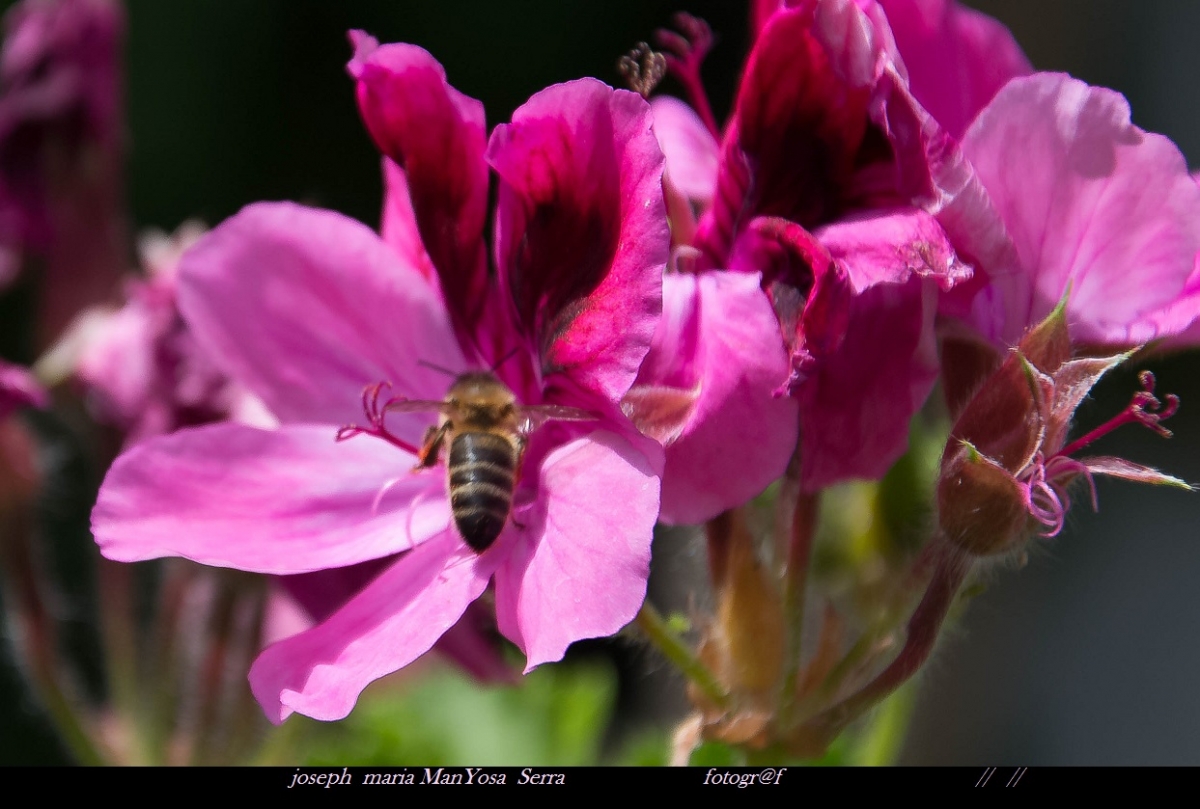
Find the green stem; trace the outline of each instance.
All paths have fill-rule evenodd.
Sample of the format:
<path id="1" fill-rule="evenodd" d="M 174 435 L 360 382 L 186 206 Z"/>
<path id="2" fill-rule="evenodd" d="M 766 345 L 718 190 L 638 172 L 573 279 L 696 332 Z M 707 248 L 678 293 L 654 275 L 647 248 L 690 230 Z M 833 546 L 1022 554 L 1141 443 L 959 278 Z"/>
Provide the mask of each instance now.
<path id="1" fill-rule="evenodd" d="M 782 727 L 791 728 L 795 718 L 796 694 L 801 665 L 806 589 L 819 504 L 819 495 L 805 492 L 800 489 L 798 483 L 791 523 L 790 540 L 788 544 L 784 587 L 785 643 L 783 670 L 778 701 L 778 715 Z"/>
<path id="2" fill-rule="evenodd" d="M 712 672 L 693 654 L 689 648 L 668 626 L 656 609 L 646 600 L 635 619 L 638 626 L 655 646 L 684 674 L 686 678 L 698 687 L 712 703 L 723 709 L 729 707 L 729 696 Z"/>
<path id="3" fill-rule="evenodd" d="M 891 694 L 911 678 L 929 657 L 960 587 L 971 567 L 971 559 L 963 554 L 951 551 L 943 553 L 938 561 L 925 595 L 909 620 L 905 644 L 891 663 L 872 680 L 856 692 L 818 715 L 806 723 L 813 737 L 827 744 L 849 723 Z"/>

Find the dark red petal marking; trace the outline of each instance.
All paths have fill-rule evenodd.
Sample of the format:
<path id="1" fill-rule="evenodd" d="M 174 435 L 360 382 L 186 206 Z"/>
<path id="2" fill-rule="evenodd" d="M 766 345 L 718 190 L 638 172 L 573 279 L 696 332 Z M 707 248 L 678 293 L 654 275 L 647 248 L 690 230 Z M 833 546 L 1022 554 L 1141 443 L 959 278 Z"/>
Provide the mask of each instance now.
<path id="1" fill-rule="evenodd" d="M 347 68 L 357 83 L 357 96 L 363 120 L 380 150 L 404 169 L 420 236 L 440 278 L 446 301 L 460 339 L 470 346 L 481 309 L 486 305 L 488 284 L 484 230 L 487 214 L 488 171 L 484 156 L 486 134 L 483 104 L 462 94 L 448 84 L 442 66 L 425 50 L 408 44 L 379 45 L 360 31 L 351 33 L 357 52 Z"/>

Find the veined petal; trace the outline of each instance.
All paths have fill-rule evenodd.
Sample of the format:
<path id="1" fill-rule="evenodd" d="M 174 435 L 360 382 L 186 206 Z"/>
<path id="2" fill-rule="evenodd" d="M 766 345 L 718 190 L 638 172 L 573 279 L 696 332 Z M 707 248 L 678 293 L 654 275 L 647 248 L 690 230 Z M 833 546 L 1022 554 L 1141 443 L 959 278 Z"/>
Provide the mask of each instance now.
<path id="1" fill-rule="evenodd" d="M 252 690 L 270 720 L 278 724 L 294 711 L 321 720 L 337 720 L 349 714 L 362 690 L 373 680 L 402 668 L 430 649 L 485 589 L 497 559 L 496 553 L 478 556 L 463 544 L 456 532 L 450 529 L 401 558 L 334 614 L 314 628 L 270 646 L 255 660 L 249 675 Z"/>
<path id="2" fill-rule="evenodd" d="M 719 156 L 719 145 L 695 111 L 681 100 L 668 96 L 658 96 L 650 101 L 654 119 L 654 132 L 665 158 L 667 175 L 678 189 L 696 204 L 706 208 L 711 201 L 715 190 Z"/>
<path id="3" fill-rule="evenodd" d="M 888 22 L 907 71 L 909 86 L 917 100 L 952 137 L 960 139 L 975 116 L 1010 79 L 1032 73 L 1032 67 L 1007 28 L 991 17 L 961 5 L 955 0 L 877 0 L 886 12 Z"/>
<path id="4" fill-rule="evenodd" d="M 181 260 L 178 296 L 180 309 L 200 344 L 218 367 L 256 394 L 282 422 L 352 423 L 363 419 L 361 396 L 365 385 L 385 380 L 395 383 L 394 394 L 421 399 L 440 399 L 448 385 L 444 374 L 423 365 L 422 361 L 458 371 L 466 366 L 441 301 L 415 268 L 403 263 L 368 227 L 339 214 L 288 203 L 260 203 L 247 207 L 202 238 Z M 404 415 L 395 419 L 393 430 L 417 443 L 424 419 Z"/>
<path id="5" fill-rule="evenodd" d="M 853 216 L 819 229 L 814 234 L 835 259 L 841 261 L 847 269 L 849 280 L 857 293 L 879 283 L 904 283 L 913 275 L 932 279 L 945 291 L 971 277 L 971 268 L 960 261 L 942 228 L 934 218 L 922 211 L 906 209 L 880 210 Z"/>
<path id="6" fill-rule="evenodd" d="M 448 84 L 441 64 L 425 50 L 409 44 L 381 45 L 361 31 L 350 33 L 357 52 L 347 68 L 356 81 L 359 107 L 367 128 L 381 151 L 404 169 L 421 240 L 439 275 L 455 327 L 463 337 L 471 336 L 488 296 L 487 258 L 483 238 L 487 215 L 488 173 L 484 157 L 486 138 L 484 109 L 480 102 L 462 94 Z"/>
<path id="7" fill-rule="evenodd" d="M 489 146 L 488 160 L 501 177 L 496 249 L 502 287 L 510 288 L 519 325 L 539 353 L 544 376 L 564 374 L 577 384 L 615 402 L 628 390 L 647 351 L 661 310 L 661 279 L 670 247 L 661 184 L 663 158 L 651 129 L 651 109 L 640 96 L 587 79 L 554 86 L 538 93 L 514 113 L 512 124 L 496 127 Z"/>
<path id="8" fill-rule="evenodd" d="M 664 276 L 664 317 L 643 367 L 623 406 L 638 426 L 647 416 L 661 425 L 652 410 L 663 401 L 635 401 L 642 390 L 691 392 L 686 408 L 674 415 L 670 438 L 664 440 L 666 458 L 662 488 L 662 520 L 679 523 L 699 523 L 750 499 L 783 474 L 795 448 L 798 427 L 797 404 L 791 397 L 773 395 L 787 379 L 790 366 L 773 308 L 760 287 L 757 273 L 709 272 L 698 276 L 675 274 Z"/>
<path id="9" fill-rule="evenodd" d="M 408 549 L 444 530 L 450 521 L 443 476 L 435 472 L 412 473 L 413 457 L 384 442 L 364 439 L 338 443 L 332 426 L 289 426 L 273 431 L 223 423 L 178 432 L 139 444 L 119 457 L 108 472 L 92 515 L 93 532 L 104 556 L 121 562 L 180 555 L 200 563 L 266 573 L 291 574 L 349 565 Z"/>
<path id="10" fill-rule="evenodd" d="M 1186 288 L 1200 241 L 1200 189 L 1188 174 L 1182 155 L 1168 139 L 1133 127 L 1127 102 L 1119 94 L 1058 74 L 1039 74 L 1010 81 L 984 110 L 964 137 L 963 149 L 1011 235 L 1023 272 L 996 279 L 993 307 L 1000 307 L 1005 328 L 1001 338 L 1012 345 L 1026 326 L 1043 318 L 1071 287 L 1067 307 L 1072 337 L 1076 340 L 1128 346 L 1166 335 L 1166 328 L 1180 327 L 1168 310 Z M 987 312 L 975 314 L 986 326 Z"/>
<path id="11" fill-rule="evenodd" d="M 523 649 L 527 658 L 527 671 L 545 662 L 558 661 L 574 640 L 611 635 L 633 620 L 645 597 L 652 536 L 659 505 L 659 481 L 650 461 L 618 435 L 601 431 L 558 447 L 541 464 L 538 500 L 533 508 L 517 517 L 524 524 L 508 558 L 496 573 L 496 605 L 498 625 L 503 634 Z"/>

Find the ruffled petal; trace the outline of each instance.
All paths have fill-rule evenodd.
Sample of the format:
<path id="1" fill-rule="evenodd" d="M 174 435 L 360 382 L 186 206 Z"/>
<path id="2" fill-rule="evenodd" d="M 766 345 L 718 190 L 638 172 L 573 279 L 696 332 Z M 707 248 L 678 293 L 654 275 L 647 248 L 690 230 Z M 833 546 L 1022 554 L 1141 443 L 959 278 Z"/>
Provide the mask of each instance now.
<path id="1" fill-rule="evenodd" d="M 952 137 L 960 139 L 976 115 L 1010 79 L 1032 73 L 1032 67 L 1007 28 L 991 17 L 960 5 L 956 0 L 877 0 L 886 12 L 888 22 L 907 70 L 909 87 L 919 102 Z"/>
<path id="2" fill-rule="evenodd" d="M 946 289 L 970 276 L 970 270 L 958 261 L 942 230 L 932 218 L 919 211 L 903 210 L 860 217 L 821 229 L 816 235 L 846 273 L 853 294 L 846 322 L 840 316 L 832 321 L 845 326 L 842 341 L 818 340 L 813 328 L 830 320 L 822 313 L 806 306 L 802 327 L 806 346 L 837 345 L 830 353 L 816 353 L 805 369 L 805 377 L 795 389 L 801 403 L 801 435 L 802 485 L 813 491 L 850 478 L 879 478 L 906 449 L 910 419 L 924 402 L 935 383 L 939 369 L 933 325 L 938 287 Z"/>
<path id="3" fill-rule="evenodd" d="M 409 44 L 381 45 L 361 31 L 350 33 L 357 52 L 347 68 L 356 81 L 360 111 L 368 129 L 381 151 L 404 169 L 421 240 L 438 273 L 456 329 L 466 339 L 472 335 L 488 298 L 487 260 L 483 236 L 487 215 L 488 173 L 484 157 L 486 133 L 483 105 L 450 87 L 441 64 L 425 50 Z"/>
<path id="4" fill-rule="evenodd" d="M 266 649 L 252 665 L 249 675 L 252 690 L 270 720 L 278 725 L 294 711 L 321 720 L 338 720 L 349 714 L 363 689 L 372 681 L 404 667 L 430 649 L 485 589 L 497 559 L 496 554 L 475 555 L 451 529 L 405 555 L 331 616 L 312 629 L 282 641 Z"/>
<path id="5" fill-rule="evenodd" d="M 538 500 L 533 508 L 515 518 L 523 523 L 509 556 L 496 574 L 496 608 L 499 630 L 526 652 L 527 671 L 543 663 L 559 660 L 574 640 L 612 635 L 634 618 L 645 597 L 652 536 L 659 505 L 659 480 L 652 463 L 621 437 L 607 432 L 597 432 L 554 449 L 541 465 Z"/>
<path id="6" fill-rule="evenodd" d="M 994 293 L 988 305 L 999 314 L 976 311 L 973 316 L 984 330 L 994 320 L 1003 321 L 1002 340 L 1013 344 L 1026 327 L 1047 315 L 1070 288 L 1067 313 L 1074 340 L 1130 346 L 1166 335 L 1166 329 L 1179 327 L 1169 309 L 1186 288 L 1200 243 L 1200 189 L 1188 174 L 1182 154 L 1167 138 L 1133 127 L 1127 102 L 1119 94 L 1058 74 L 1040 74 L 1011 81 L 984 110 L 964 138 L 963 149 L 1011 235 L 1022 271 L 993 278 Z"/>
<path id="7" fill-rule="evenodd" d="M 435 472 L 412 473 L 413 457 L 381 441 L 364 438 L 336 443 L 330 426 L 291 426 L 272 431 L 225 423 L 182 431 L 140 444 L 119 457 L 105 477 L 92 518 L 93 532 L 104 556 L 121 562 L 180 555 L 200 563 L 266 573 L 291 574 L 349 565 L 407 549 L 446 529 L 450 518 L 443 476 Z"/>
<path id="8" fill-rule="evenodd" d="M 758 274 L 709 271 L 698 276 L 674 274 L 664 277 L 664 317 L 642 369 L 623 406 L 633 421 L 667 447 L 662 490 L 662 520 L 672 523 L 700 523 L 752 498 L 783 474 L 795 448 L 798 427 L 796 402 L 789 397 L 774 395 L 788 377 L 789 363 L 773 308 L 759 285 Z"/>
<path id="9" fill-rule="evenodd" d="M 662 155 L 652 132 L 650 107 L 637 95 L 588 79 L 554 86 L 539 93 L 514 113 L 513 123 L 495 128 L 487 157 L 501 178 L 497 233 L 497 255 L 502 287 L 510 289 L 520 327 L 538 352 L 549 387 L 557 373 L 613 402 L 620 399 L 632 383 L 651 340 L 661 309 L 661 278 L 670 246 L 662 193 Z"/>
<path id="10" fill-rule="evenodd" d="M 672 183 L 695 204 L 705 208 L 710 204 L 715 190 L 719 155 L 719 144 L 694 110 L 684 102 L 669 96 L 657 96 L 651 102 L 655 135 L 665 157 L 666 171 Z"/>
<path id="11" fill-rule="evenodd" d="M 207 234 L 181 260 L 178 296 L 181 311 L 203 349 L 217 366 L 258 396 L 282 422 L 354 423 L 363 420 L 361 397 L 365 385 L 388 379 L 395 384 L 394 393 L 412 398 L 441 399 L 448 385 L 445 374 L 419 363 L 430 363 L 458 371 L 466 366 L 440 300 L 416 269 L 404 263 L 367 227 L 339 214 L 288 203 L 261 203 L 249 206 Z M 429 419 L 403 415 L 388 426 L 416 443 Z"/>

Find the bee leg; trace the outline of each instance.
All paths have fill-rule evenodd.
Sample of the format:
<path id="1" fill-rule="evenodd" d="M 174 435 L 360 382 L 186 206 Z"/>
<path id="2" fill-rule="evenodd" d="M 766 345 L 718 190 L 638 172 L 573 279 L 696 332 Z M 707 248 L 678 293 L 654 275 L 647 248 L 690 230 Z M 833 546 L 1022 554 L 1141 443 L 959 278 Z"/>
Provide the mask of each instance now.
<path id="1" fill-rule="evenodd" d="M 429 427 L 424 437 L 423 442 L 414 471 L 418 471 L 436 465 L 440 448 L 450 427 L 450 421 L 436 427 Z"/>
<path id="2" fill-rule="evenodd" d="M 516 449 L 516 461 L 514 473 L 514 487 L 520 482 L 523 465 L 522 461 L 528 442 L 525 435 L 519 433 L 512 438 Z"/>

